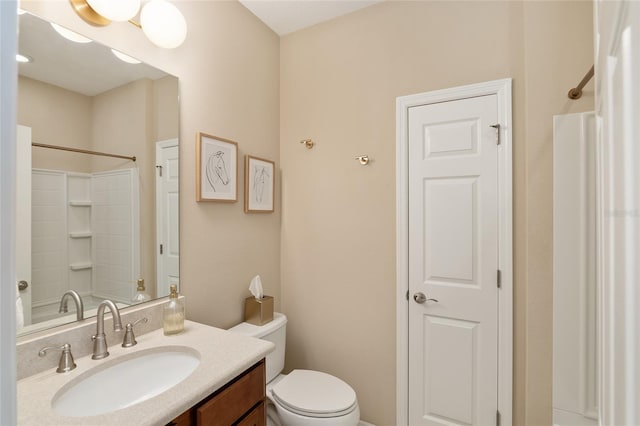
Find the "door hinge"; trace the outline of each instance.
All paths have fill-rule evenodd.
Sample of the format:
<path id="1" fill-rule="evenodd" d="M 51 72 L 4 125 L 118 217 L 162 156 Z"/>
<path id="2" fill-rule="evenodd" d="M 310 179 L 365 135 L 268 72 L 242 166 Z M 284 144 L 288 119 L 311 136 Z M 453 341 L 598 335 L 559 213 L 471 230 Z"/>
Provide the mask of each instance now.
<path id="1" fill-rule="evenodd" d="M 156 165 L 157 170 L 158 168 L 159 173 L 159 177 L 162 177 L 162 171 L 163 167 L 160 165 Z"/>
<path id="2" fill-rule="evenodd" d="M 409 301 L 409 290 L 407 290 L 406 295 L 406 300 Z"/>
<path id="3" fill-rule="evenodd" d="M 501 288 L 501 270 L 497 270 L 497 287 L 500 288 Z"/>
<path id="4" fill-rule="evenodd" d="M 497 409 L 496 414 L 496 426 L 500 426 L 501 424 L 501 415 L 499 411 Z"/>
<path id="5" fill-rule="evenodd" d="M 495 129 L 496 129 L 497 136 L 496 143 L 498 145 L 502 144 L 501 143 L 501 125 L 499 124 L 494 124 L 496 125 L 491 125 L 489 126 Z"/>
<path id="6" fill-rule="evenodd" d="M 160 244 L 159 247 L 159 251 L 161 256 L 163 253 L 163 244 Z"/>

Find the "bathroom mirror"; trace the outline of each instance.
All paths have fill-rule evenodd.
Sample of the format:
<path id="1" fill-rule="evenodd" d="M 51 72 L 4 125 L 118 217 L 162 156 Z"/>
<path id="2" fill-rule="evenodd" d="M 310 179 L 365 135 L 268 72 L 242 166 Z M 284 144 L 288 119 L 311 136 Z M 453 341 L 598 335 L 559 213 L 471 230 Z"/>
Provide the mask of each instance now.
<path id="1" fill-rule="evenodd" d="M 179 283 L 178 221 L 178 134 L 179 130 L 178 79 L 160 70 L 113 51 L 108 47 L 90 40 L 71 41 L 50 23 L 26 12 L 19 17 L 19 52 L 31 61 L 19 64 L 18 93 L 18 218 L 24 221 L 17 226 L 17 278 L 21 284 L 19 293 L 23 308 L 24 327 L 18 329 L 18 336 L 77 320 L 75 298 L 65 297 L 69 312 L 59 313 L 62 296 L 71 289 L 82 298 L 85 319 L 94 315 L 99 302 L 108 298 L 122 307 L 139 302 L 138 279 L 144 279 L 144 293 L 150 299 L 167 295 L 170 284 Z M 71 148 L 82 152 L 64 150 L 59 148 Z"/>

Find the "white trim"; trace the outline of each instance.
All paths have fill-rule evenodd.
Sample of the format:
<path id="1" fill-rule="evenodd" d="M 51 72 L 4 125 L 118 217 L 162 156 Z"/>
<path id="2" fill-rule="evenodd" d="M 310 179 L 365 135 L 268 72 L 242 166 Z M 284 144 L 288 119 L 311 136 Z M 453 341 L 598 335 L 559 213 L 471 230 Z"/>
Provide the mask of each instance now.
<path id="1" fill-rule="evenodd" d="M 0 366 L 0 425 L 12 425 L 17 423 L 16 392 L 16 347 L 15 343 L 16 331 L 15 304 L 16 293 L 15 264 L 15 190 L 16 131 L 17 67 L 15 59 L 17 40 L 17 2 L 13 0 L 0 1 L 0 70 L 0 246 Z"/>
<path id="2" fill-rule="evenodd" d="M 415 106 L 495 94 L 498 99 L 498 115 L 501 126 L 501 144 L 498 148 L 499 210 L 499 267 L 502 272 L 502 286 L 499 295 L 499 335 L 498 408 L 501 414 L 502 425 L 512 425 L 513 347 L 513 255 L 512 240 L 513 236 L 512 199 L 512 130 L 511 91 L 512 79 L 508 78 L 488 82 L 400 97 L 396 100 L 396 233 L 397 237 L 396 260 L 397 267 L 396 304 L 397 310 L 396 339 L 397 348 L 396 395 L 396 424 L 401 425 L 408 425 L 408 305 L 407 301 L 408 283 L 408 109 Z"/>

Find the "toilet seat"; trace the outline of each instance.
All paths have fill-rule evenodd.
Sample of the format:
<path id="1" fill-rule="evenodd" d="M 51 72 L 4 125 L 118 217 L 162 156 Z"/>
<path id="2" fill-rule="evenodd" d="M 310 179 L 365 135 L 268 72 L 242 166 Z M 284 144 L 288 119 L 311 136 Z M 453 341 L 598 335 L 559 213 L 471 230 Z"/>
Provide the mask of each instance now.
<path id="1" fill-rule="evenodd" d="M 322 372 L 307 370 L 294 370 L 272 387 L 272 398 L 285 409 L 302 416 L 318 418 L 336 417 L 343 416 L 350 413 L 357 407 L 356 392 L 346 383 L 338 378 Z"/>

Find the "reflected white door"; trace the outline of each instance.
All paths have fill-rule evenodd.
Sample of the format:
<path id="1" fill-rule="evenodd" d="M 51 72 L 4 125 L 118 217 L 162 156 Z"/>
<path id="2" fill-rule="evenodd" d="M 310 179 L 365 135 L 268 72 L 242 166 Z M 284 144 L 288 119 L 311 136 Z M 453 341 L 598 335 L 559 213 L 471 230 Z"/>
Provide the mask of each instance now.
<path id="1" fill-rule="evenodd" d="M 498 294 L 497 281 L 498 259 L 498 157 L 496 128 L 490 127 L 498 122 L 498 102 L 496 94 L 414 107 L 409 108 L 409 420 L 409 425 L 495 425 L 498 405 Z M 423 294 L 427 301 L 419 300 Z"/>
<path id="2" fill-rule="evenodd" d="M 31 128 L 25 126 L 17 125 L 16 183 L 16 281 L 25 281 L 29 287 L 19 292 L 22 300 L 25 326 L 31 324 L 31 242 L 31 179 L 32 175 L 31 152 Z"/>
<path id="3" fill-rule="evenodd" d="M 170 284 L 178 284 L 179 280 L 179 171 L 179 151 L 177 139 L 173 139 L 156 143 L 156 164 L 157 168 L 156 179 L 156 198 L 157 256 L 157 297 L 168 296 Z"/>

